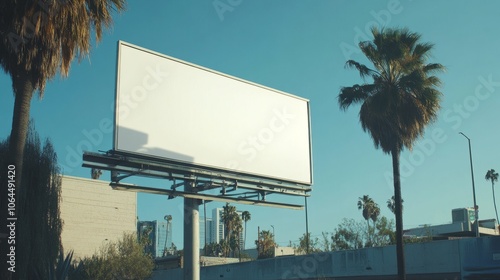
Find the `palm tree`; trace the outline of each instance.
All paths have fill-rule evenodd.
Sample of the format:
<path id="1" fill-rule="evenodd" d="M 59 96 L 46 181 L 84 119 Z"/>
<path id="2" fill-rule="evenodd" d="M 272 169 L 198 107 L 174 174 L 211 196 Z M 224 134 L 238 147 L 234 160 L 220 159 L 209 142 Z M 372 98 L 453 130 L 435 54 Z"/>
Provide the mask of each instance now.
<path id="1" fill-rule="evenodd" d="M 373 223 L 373 224 L 374 229 L 376 225 L 375 224 L 380 214 L 380 208 L 377 203 L 374 203 L 372 207 L 372 212 L 370 216 L 370 220 L 371 219 Z"/>
<path id="2" fill-rule="evenodd" d="M 245 225 L 244 242 L 243 250 L 246 246 L 246 239 L 247 233 L 246 235 L 247 229 L 247 223 L 250 219 L 251 221 L 251 215 L 249 211 L 243 211 L 242 214 L 242 220 L 244 221 Z"/>
<path id="3" fill-rule="evenodd" d="M 15 99 L 11 133 L 10 138 L 10 161 L 16 165 L 16 180 L 21 179 L 23 157 L 30 112 L 30 103 L 34 93 L 38 92 L 39 97 L 43 97 L 46 82 L 54 77 L 58 72 L 63 76 L 68 75 L 72 60 L 76 55 L 80 61 L 89 54 L 91 47 L 91 33 L 95 30 L 95 39 L 99 43 L 104 28 L 109 28 L 112 24 L 112 11 L 122 11 L 125 7 L 125 0 L 90 0 L 68 1 L 1 1 L 0 6 L 0 67 L 11 76 Z M 22 187 L 18 180 L 16 187 Z"/>
<path id="4" fill-rule="evenodd" d="M 372 198 L 371 198 L 367 195 L 362 196 L 364 197 L 359 197 L 357 205 L 358 206 L 358 210 L 362 210 L 362 215 L 365 220 L 366 220 L 367 224 L 367 230 L 368 238 L 370 237 L 369 230 L 369 221 L 372 215 L 373 209 L 373 207 L 375 203 Z"/>
<path id="5" fill-rule="evenodd" d="M 223 208 L 221 219 L 224 225 L 224 245 L 228 245 L 229 243 L 230 230 L 232 229 L 232 221 L 233 217 L 232 216 L 232 212 L 236 210 L 234 206 L 230 206 L 228 202 Z M 228 257 L 228 250 L 223 250 L 224 252 L 224 256 Z"/>
<path id="6" fill-rule="evenodd" d="M 364 197 L 359 197 L 359 199 L 357 205 L 359 210 L 362 210 L 362 214 L 367 223 L 367 230 L 368 244 L 371 244 L 371 238 L 369 221 L 370 219 L 373 221 L 373 225 L 375 228 L 375 223 L 377 219 L 380 214 L 380 209 L 377 203 L 374 202 L 372 198 L 371 198 L 367 195 L 362 196 Z"/>
<path id="7" fill-rule="evenodd" d="M 346 67 L 358 70 L 362 79 L 371 78 L 372 82 L 341 88 L 338 98 L 340 109 L 345 110 L 352 105 L 361 104 L 359 116 L 363 130 L 369 132 L 376 148 L 381 148 L 383 152 L 392 156 L 395 204 L 398 278 L 406 280 L 406 274 L 404 262 L 403 235 L 403 225 L 399 161 L 400 155 L 405 147 L 411 150 L 415 140 L 423 135 L 425 126 L 436 120 L 442 93 L 438 89 L 441 80 L 432 74 L 445 70 L 441 64 L 426 62 L 434 45 L 420 42 L 421 35 L 411 32 L 407 29 L 382 29 L 372 28 L 373 40 L 359 43 L 359 47 L 368 60 L 373 64 L 373 69 L 353 60 L 346 61 Z"/>
<path id="8" fill-rule="evenodd" d="M 387 206 L 392 213 L 395 214 L 395 198 L 393 195 L 391 198 L 387 200 Z M 404 202 L 404 201 L 401 197 L 401 201 L 402 205 Z M 403 205 L 402 206 L 401 204 L 401 208 L 403 211 Z"/>
<path id="9" fill-rule="evenodd" d="M 238 249 L 238 256 L 241 262 L 241 238 L 240 238 L 242 230 L 242 225 L 241 220 L 238 215 L 237 217 L 237 221 L 235 224 L 233 233 L 230 240 L 231 240 L 230 245 L 233 251 L 233 258 L 234 256 L 234 250 L 237 249 Z"/>
<path id="10" fill-rule="evenodd" d="M 89 55 L 91 47 L 91 35 L 95 30 L 95 39 L 98 43 L 102 36 L 103 29 L 111 27 L 113 11 L 122 11 L 125 7 L 125 0 L 89 0 L 67 1 L 35 1 L 19 0 L 17 1 L 0 1 L 0 67 L 12 78 L 12 86 L 15 98 L 11 131 L 9 142 L 8 164 L 14 164 L 16 168 L 15 186 L 17 195 L 23 186 L 21 180 L 22 176 L 24 152 L 30 116 L 30 106 L 33 95 L 37 91 L 40 98 L 43 96 L 46 82 L 51 79 L 59 72 L 63 77 L 68 75 L 71 63 L 75 56 L 80 60 Z M 3 199 L 0 203 L 0 217 L 1 221 L 6 221 L 7 206 Z M 0 197 L 7 197 L 7 187 L 1 187 Z M 0 240 L 1 251 L 5 251 L 6 241 Z M 6 270 L 0 271 L 0 278 L 7 279 Z M 7 236 L 4 227 L 0 232 L 0 236 Z M 22 199 L 17 206 L 22 209 L 24 203 Z M 2 253 L 1 261 L 5 264 L 5 257 Z"/>
<path id="11" fill-rule="evenodd" d="M 241 232 L 241 219 L 238 214 L 235 206 L 231 206 L 228 202 L 226 204 L 223 208 L 222 216 L 222 220 L 224 224 L 225 231 L 224 232 L 226 244 L 230 244 L 229 249 L 234 251 L 239 244 L 230 241 L 232 240 L 239 240 L 239 232 Z M 224 255 L 229 256 L 229 251 L 226 251 Z"/>
<path id="12" fill-rule="evenodd" d="M 497 180 L 498 182 L 498 176 L 499 174 L 493 169 L 489 169 L 491 170 L 488 170 L 485 176 L 486 181 L 487 180 L 490 180 L 492 184 L 493 199 L 495 211 L 496 215 L 497 223 L 499 222 L 497 209 L 495 195 L 494 188 L 494 184 Z"/>
<path id="13" fill-rule="evenodd" d="M 274 250 L 277 246 L 274 240 L 274 236 L 271 231 L 268 231 L 264 230 L 259 233 L 258 238 L 259 239 L 255 241 L 257 247 L 258 253 L 258 259 L 270 258 L 274 257 Z"/>

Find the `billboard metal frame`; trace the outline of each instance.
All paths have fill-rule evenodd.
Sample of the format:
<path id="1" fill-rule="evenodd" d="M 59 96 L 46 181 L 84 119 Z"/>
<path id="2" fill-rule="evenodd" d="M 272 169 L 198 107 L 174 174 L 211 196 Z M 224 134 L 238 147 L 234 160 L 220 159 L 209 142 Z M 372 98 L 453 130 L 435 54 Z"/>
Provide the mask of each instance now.
<path id="1" fill-rule="evenodd" d="M 224 174 L 202 170 L 197 170 L 187 166 L 183 167 L 173 166 L 167 161 L 162 161 L 158 159 L 150 159 L 131 154 L 125 154 L 112 150 L 105 153 L 84 152 L 83 157 L 83 167 L 93 168 L 111 171 L 111 181 L 110 185 L 113 189 L 166 195 L 171 199 L 177 197 L 191 198 L 209 201 L 218 201 L 267 206 L 299 210 L 303 209 L 303 205 L 269 201 L 270 195 L 275 194 L 308 197 L 311 189 L 306 189 L 301 186 L 279 181 L 267 181 L 260 178 L 251 178 L 234 174 Z M 140 186 L 120 182 L 132 176 L 137 176 L 172 181 L 171 189 Z M 192 191 L 180 190 L 187 182 L 191 182 L 194 186 Z M 218 195 L 205 193 L 218 188 Z"/>

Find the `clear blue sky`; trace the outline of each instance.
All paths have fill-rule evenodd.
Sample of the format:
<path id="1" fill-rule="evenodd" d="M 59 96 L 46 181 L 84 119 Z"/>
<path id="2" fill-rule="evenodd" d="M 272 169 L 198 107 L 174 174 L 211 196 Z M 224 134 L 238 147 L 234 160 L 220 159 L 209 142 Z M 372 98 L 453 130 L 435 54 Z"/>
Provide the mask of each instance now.
<path id="1" fill-rule="evenodd" d="M 127 11 L 115 17 L 114 27 L 106 33 L 101 43 L 94 47 L 89 59 L 73 63 L 68 79 L 56 78 L 47 84 L 44 100 L 33 99 L 31 114 L 42 137 L 51 137 L 66 175 L 89 177 L 89 170 L 81 167 L 81 155 L 76 153 L 87 139 L 85 132 L 99 129 L 100 121 L 114 118 L 112 108 L 115 87 L 116 43 L 121 40 L 267 86 L 309 99 L 311 103 L 314 171 L 314 187 L 309 203 L 309 228 L 314 237 L 333 230 L 345 218 L 363 219 L 356 205 L 359 196 L 370 195 L 381 207 L 382 215 L 393 218 L 385 203 L 393 194 L 392 182 L 387 175 L 392 173 L 391 157 L 375 149 L 368 134 L 363 132 L 358 121 L 358 108 L 354 107 L 345 112 L 339 110 L 336 98 L 341 87 L 363 82 L 355 71 L 343 69 L 347 58 L 365 62 L 357 47 L 357 41 L 369 39 L 369 26 L 405 27 L 422 34 L 422 39 L 435 44 L 432 61 L 444 64 L 449 71 L 441 75 L 444 95 L 438 121 L 427 128 L 425 136 L 417 143 L 412 154 L 406 150 L 402 155 L 402 184 L 405 228 L 416 227 L 423 224 L 440 224 L 451 222 L 451 209 L 472 206 L 472 189 L 467 140 L 458 134 L 461 130 L 472 139 L 476 188 L 480 219 L 495 218 L 490 183 L 484 179 L 487 170 L 493 168 L 500 171 L 500 134 L 499 130 L 500 80 L 500 1 L 418 1 L 404 0 L 366 1 L 253 1 L 245 0 L 191 1 L 130 1 Z M 277 242 L 281 245 L 296 241 L 305 231 L 305 212 L 264 207 L 236 205 L 238 209 L 251 211 L 252 219 L 248 224 L 247 248 L 256 238 L 258 226 L 269 231 L 274 224 Z M 173 215 L 173 242 L 182 248 L 182 199 L 168 200 L 162 196 L 138 195 L 138 214 L 141 220 L 162 219 L 165 214 Z M 5 138 L 10 132 L 13 102 L 10 77 L 1 73 L 0 84 L 3 92 L 0 96 L 0 137 Z M 91 143 L 91 151 L 112 149 L 112 132 L 103 131 L 103 138 Z M 213 3 L 229 6 L 218 12 Z M 223 204 L 210 203 L 207 210 Z M 290 203 L 303 202 L 290 199 Z"/>

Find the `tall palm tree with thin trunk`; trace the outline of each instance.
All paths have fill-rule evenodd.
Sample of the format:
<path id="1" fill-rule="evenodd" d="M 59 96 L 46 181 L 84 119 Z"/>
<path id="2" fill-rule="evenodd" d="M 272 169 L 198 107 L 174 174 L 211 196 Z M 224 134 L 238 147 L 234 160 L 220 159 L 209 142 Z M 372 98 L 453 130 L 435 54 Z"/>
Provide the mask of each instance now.
<path id="1" fill-rule="evenodd" d="M 375 231 L 376 229 L 376 223 L 380 214 L 380 208 L 377 203 L 374 203 L 372 207 L 372 214 L 371 212 L 370 219 L 372 220 L 373 226 L 372 230 L 369 232 L 371 233 L 370 246 L 374 246 L 374 245 L 376 241 Z"/>
<path id="2" fill-rule="evenodd" d="M 247 233 L 246 235 L 247 229 L 247 223 L 250 219 L 251 221 L 251 215 L 249 211 L 243 211 L 242 214 L 242 219 L 245 224 L 244 242 L 243 250 L 246 246 L 246 239 Z"/>
<path id="3" fill-rule="evenodd" d="M 403 224 L 401 194 L 400 167 L 400 155 L 404 148 L 411 149 L 415 140 L 423 135 L 426 126 L 436 120 L 440 105 L 441 93 L 438 89 L 441 83 L 439 78 L 433 75 L 446 69 L 439 63 L 428 63 L 433 44 L 419 42 L 422 36 L 407 29 L 382 29 L 372 28 L 373 40 L 360 42 L 359 46 L 362 52 L 373 66 L 372 68 L 353 60 L 346 61 L 346 67 L 356 69 L 363 80 L 370 78 L 370 82 L 341 88 L 338 98 L 339 107 L 344 110 L 355 104 L 361 104 L 359 117 L 362 128 L 370 134 L 376 148 L 381 148 L 383 152 L 392 156 L 395 205 L 398 278 L 401 280 L 406 279 L 403 242 Z"/>
<path id="4" fill-rule="evenodd" d="M 239 231 L 241 227 L 241 220 L 236 210 L 236 207 L 227 203 L 223 208 L 222 216 L 222 220 L 224 224 L 224 237 L 226 244 L 229 244 L 228 250 L 225 253 L 226 256 L 229 256 L 229 251 L 232 250 L 234 251 L 239 244 L 235 243 L 239 238 Z M 230 242 L 233 240 L 235 242 Z"/>
<path id="5" fill-rule="evenodd" d="M 372 236 L 373 232 L 370 228 L 369 221 L 372 220 L 373 224 L 373 229 L 375 229 L 377 219 L 380 214 L 380 208 L 377 203 L 373 202 L 375 201 L 367 195 L 363 195 L 365 196 L 359 198 L 358 203 L 357 205 L 359 210 L 362 210 L 362 214 L 367 223 L 367 235 L 368 241 L 367 246 L 372 246 L 373 244 L 373 240 Z"/>
<path id="6" fill-rule="evenodd" d="M 489 169 L 491 170 L 488 170 L 485 176 L 485 179 L 491 181 L 492 185 L 492 189 L 494 206 L 496 215 L 497 223 L 499 223 L 497 208 L 496 203 L 494 188 L 494 183 L 498 181 L 498 176 L 499 174 L 493 169 Z"/>
<path id="7" fill-rule="evenodd" d="M 370 220 L 371 219 L 373 223 L 373 227 L 375 228 L 376 224 L 376 220 L 377 222 L 379 215 L 380 217 L 380 208 L 377 203 L 374 203 L 372 207 L 372 212 L 370 216 Z"/>
<path id="8" fill-rule="evenodd" d="M 80 60 L 88 56 L 91 48 L 92 35 L 95 31 L 95 41 L 100 41 L 104 29 L 112 26 L 112 16 L 114 11 L 122 11 L 125 7 L 125 0 L 85 0 L 63 1 L 37 1 L 20 0 L 16 1 L 0 1 L 0 67 L 11 76 L 13 90 L 15 98 L 9 146 L 8 165 L 16 165 L 16 193 L 23 186 L 21 182 L 24 151 L 30 116 L 30 104 L 35 92 L 41 99 L 45 89 L 46 82 L 51 79 L 59 72 L 63 77 L 68 75 L 72 60 L 76 57 Z M 0 204 L 1 220 L 5 221 L 7 207 L 2 199 Z M 1 186 L 0 197 L 6 197 L 6 188 Z M 19 200 L 18 208 L 23 208 L 23 202 Z M 1 229 L 0 236 L 4 235 L 5 229 Z M 5 264 L 3 252 L 1 263 Z M 1 175 L 0 181 L 6 182 Z M 2 248 L 7 244 L 2 241 Z M 2 269 L 0 276 L 3 273 L 7 270 Z"/>
<path id="9" fill-rule="evenodd" d="M 366 220 L 367 224 L 367 231 L 368 243 L 371 244 L 370 229 L 369 221 L 373 215 L 375 203 L 372 198 L 371 198 L 367 195 L 362 196 L 364 197 L 359 197 L 357 204 L 358 210 L 362 210 L 362 215 L 365 220 Z"/>
<path id="10" fill-rule="evenodd" d="M 241 218 L 238 216 L 236 216 L 236 222 L 234 228 L 233 233 L 231 236 L 231 240 L 230 244 L 232 248 L 233 252 L 233 257 L 235 256 L 234 251 L 236 248 L 238 251 L 238 257 L 241 262 L 241 235 L 243 228 Z"/>

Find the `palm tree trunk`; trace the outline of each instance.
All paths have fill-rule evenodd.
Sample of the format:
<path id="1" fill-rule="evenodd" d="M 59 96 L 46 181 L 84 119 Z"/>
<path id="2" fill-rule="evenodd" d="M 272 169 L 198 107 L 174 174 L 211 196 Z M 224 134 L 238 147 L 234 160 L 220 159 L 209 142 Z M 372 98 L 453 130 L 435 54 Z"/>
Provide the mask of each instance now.
<path id="1" fill-rule="evenodd" d="M 395 205 L 396 229 L 396 254 L 397 258 L 398 280 L 406 280 L 405 261 L 404 254 L 403 231 L 402 203 L 400 174 L 399 163 L 400 151 L 396 146 L 391 152 L 393 164 L 393 177 L 394 183 Z"/>
<path id="2" fill-rule="evenodd" d="M 500 223 L 498 218 L 498 214 L 497 209 L 496 202 L 494 188 L 494 184 L 492 179 L 492 186 L 493 198 L 495 211 L 496 215 L 497 223 Z"/>
<path id="3" fill-rule="evenodd" d="M 376 222 L 373 220 L 372 219 L 373 225 L 372 241 L 372 247 L 377 246 L 373 244 L 376 244 L 376 233 L 375 235 L 376 227 Z"/>
<path id="4" fill-rule="evenodd" d="M 246 239 L 247 233 L 246 235 L 247 229 L 247 223 L 245 220 L 245 234 L 244 239 L 243 250 L 245 250 L 246 246 Z"/>
<path id="5" fill-rule="evenodd" d="M 16 207 L 17 215 L 24 223 L 28 218 L 28 214 L 26 208 L 27 195 L 21 195 L 24 153 L 28 128 L 29 123 L 31 99 L 33 94 L 34 88 L 33 84 L 29 78 L 25 75 L 19 75 L 16 77 L 13 76 L 13 84 L 15 95 L 15 99 L 12 126 L 9 145 L 9 151 L 10 155 L 9 160 L 15 165 L 16 171 L 16 197 L 17 203 Z M 19 259 L 18 266 L 22 268 L 17 275 L 20 279 L 24 279 L 27 273 L 31 257 L 30 254 L 31 246 L 30 242 L 26 242 L 18 251 L 19 253 L 28 255 Z M 19 226 L 23 225 L 21 222 Z"/>
<path id="6" fill-rule="evenodd" d="M 241 250 L 240 241 L 239 237 L 240 235 L 238 232 L 238 250 L 239 262 L 241 262 Z"/>
<path id="7" fill-rule="evenodd" d="M 10 157 L 9 158 L 10 162 L 16 166 L 16 188 L 18 191 L 21 186 L 22 165 L 24 153 L 24 150 L 30 115 L 30 106 L 34 90 L 34 86 L 31 80 L 25 75 L 18 75 L 16 76 L 12 75 L 13 82 L 13 86 L 15 94 L 15 100 L 12 124 L 12 128 L 10 137 L 9 148 Z"/>
<path id="8" fill-rule="evenodd" d="M 7 174 L 7 165 L 15 165 L 15 187 L 17 216 L 20 214 L 18 209 L 23 209 L 23 201 L 19 201 L 20 195 L 22 169 L 22 165 L 24 154 L 24 150 L 28 128 L 31 99 L 34 91 L 34 85 L 28 76 L 16 76 L 12 75 L 13 83 L 13 87 L 15 94 L 15 100 L 11 133 L 9 141 L 9 149 L 5 166 L 2 166 L 2 175 Z M 0 217 L 2 221 L 6 221 L 7 217 L 7 212 L 8 206 L 6 197 L 8 188 L 2 184 L 0 194 L 1 199 L 0 206 L 1 213 Z M 3 227 L 0 231 L 0 248 L 2 252 L 7 252 L 8 243 L 4 240 L 8 235 L 7 227 Z M 2 271 L 0 274 L 0 279 L 12 279 L 13 275 L 9 273 L 4 265 L 2 265 Z M 6 265 L 6 254 L 2 254 L 0 258 L 1 262 Z M 4 176 L 0 176 L 5 184 L 8 180 L 3 180 Z"/>
<path id="9" fill-rule="evenodd" d="M 367 221 L 367 232 L 368 244 L 371 248 L 371 239 L 370 230 L 369 223 L 369 219 L 365 220 Z"/>

